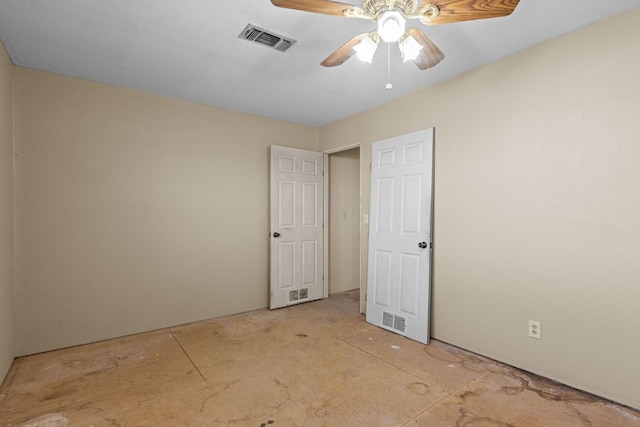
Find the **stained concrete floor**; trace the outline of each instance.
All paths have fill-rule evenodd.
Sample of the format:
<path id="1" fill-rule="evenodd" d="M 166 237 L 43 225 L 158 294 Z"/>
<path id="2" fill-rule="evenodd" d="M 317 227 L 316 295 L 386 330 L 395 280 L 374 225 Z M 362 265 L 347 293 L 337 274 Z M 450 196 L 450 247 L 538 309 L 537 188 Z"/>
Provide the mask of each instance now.
<path id="1" fill-rule="evenodd" d="M 37 427 L 72 426 L 249 426 L 253 427 L 304 426 L 573 426 L 640 426 L 640 413 L 434 340 L 425 346 L 366 324 L 358 311 L 358 293 L 354 291 L 332 296 L 325 300 L 274 311 L 263 310 L 16 359 L 0 390 L 0 425 Z"/>

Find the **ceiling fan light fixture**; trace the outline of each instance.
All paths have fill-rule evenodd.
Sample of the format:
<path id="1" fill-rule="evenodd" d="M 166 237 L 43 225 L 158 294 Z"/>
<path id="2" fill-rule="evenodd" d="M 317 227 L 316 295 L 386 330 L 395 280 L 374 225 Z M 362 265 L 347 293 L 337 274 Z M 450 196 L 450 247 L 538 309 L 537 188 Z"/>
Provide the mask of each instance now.
<path id="1" fill-rule="evenodd" d="M 372 36 L 368 34 L 361 39 L 360 43 L 353 47 L 356 52 L 357 57 L 364 62 L 371 63 L 377 48 L 378 42 L 377 38 L 372 37 Z"/>
<path id="2" fill-rule="evenodd" d="M 379 16 L 377 21 L 378 25 L 378 29 L 377 31 L 381 38 L 386 42 L 396 42 L 405 32 L 405 19 L 402 14 L 396 11 L 385 11 Z"/>
<path id="3" fill-rule="evenodd" d="M 402 56 L 405 62 L 411 59 L 420 70 L 427 70 L 439 64 L 445 58 L 442 52 L 419 28 L 406 28 L 406 19 L 417 20 L 426 25 L 434 25 L 502 17 L 511 15 L 521 0 L 360 0 L 363 6 L 357 7 L 352 2 L 346 3 L 333 0 L 271 0 L 271 4 L 278 7 L 328 15 L 364 19 L 376 22 L 377 27 L 376 31 L 356 35 L 326 58 L 321 64 L 326 67 L 340 65 L 356 54 L 362 60 L 371 62 L 380 39 L 388 43 L 397 42 L 402 50 Z"/>
<path id="4" fill-rule="evenodd" d="M 407 36 L 398 41 L 399 46 L 402 56 L 403 62 L 412 61 L 416 59 L 420 53 L 423 47 L 420 43 L 418 43 L 414 37 L 408 34 Z"/>

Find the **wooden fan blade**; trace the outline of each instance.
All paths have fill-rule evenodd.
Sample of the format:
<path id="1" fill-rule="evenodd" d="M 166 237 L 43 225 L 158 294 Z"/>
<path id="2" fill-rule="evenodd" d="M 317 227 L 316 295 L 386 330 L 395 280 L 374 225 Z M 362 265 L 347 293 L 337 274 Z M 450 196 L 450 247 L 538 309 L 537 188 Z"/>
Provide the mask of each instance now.
<path id="1" fill-rule="evenodd" d="M 317 13 L 338 16 L 343 16 L 362 15 L 363 13 L 362 9 L 353 5 L 327 0 L 271 0 L 272 4 L 278 7 L 286 8 Z"/>
<path id="2" fill-rule="evenodd" d="M 445 56 L 439 49 L 421 30 L 414 28 L 410 28 L 405 33 L 411 36 L 423 47 L 414 62 L 422 71 L 433 67 L 440 63 L 444 58 Z"/>
<path id="3" fill-rule="evenodd" d="M 432 25 L 452 23 L 472 20 L 493 18 L 507 16 L 513 12 L 519 3 L 519 0 L 424 0 L 419 9 L 419 11 L 429 4 L 433 4 L 439 8 L 439 14 L 433 19 L 421 18 L 422 22 L 427 25 Z"/>
<path id="4" fill-rule="evenodd" d="M 342 64 L 355 54 L 354 46 L 358 45 L 362 39 L 367 33 L 357 35 L 335 51 L 330 55 L 323 61 L 321 63 L 322 66 L 329 67 L 337 66 Z"/>

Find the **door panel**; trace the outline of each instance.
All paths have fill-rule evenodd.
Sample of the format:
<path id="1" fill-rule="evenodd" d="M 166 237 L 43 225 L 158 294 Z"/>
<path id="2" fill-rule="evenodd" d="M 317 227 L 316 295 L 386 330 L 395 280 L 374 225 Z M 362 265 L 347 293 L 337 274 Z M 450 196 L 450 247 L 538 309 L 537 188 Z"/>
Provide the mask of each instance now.
<path id="1" fill-rule="evenodd" d="M 291 228 L 295 227 L 295 182 L 289 181 L 280 181 L 279 184 L 278 200 L 279 212 L 279 228 Z"/>
<path id="2" fill-rule="evenodd" d="M 325 297 L 324 270 L 324 231 L 323 227 L 324 209 L 324 156 L 320 153 L 305 150 L 276 146 L 270 146 L 271 165 L 270 224 L 270 308 L 277 308 L 318 299 Z"/>
<path id="3" fill-rule="evenodd" d="M 427 344 L 429 335 L 431 260 L 432 188 L 433 164 L 433 128 L 373 143 L 372 151 L 371 194 L 369 253 L 368 292 L 366 316 L 368 322 Z"/>
<path id="4" fill-rule="evenodd" d="M 318 226 L 318 209 L 317 204 L 319 200 L 318 187 L 317 183 L 302 183 L 302 225 L 305 227 L 314 227 Z"/>
<path id="5" fill-rule="evenodd" d="M 415 317 L 418 313 L 418 304 L 420 277 L 420 260 L 418 255 L 401 253 L 400 258 L 400 276 L 399 280 L 400 284 L 400 304 L 399 308 L 402 313 L 411 315 Z"/>
<path id="6" fill-rule="evenodd" d="M 375 254 L 374 268 L 375 274 L 374 278 L 375 300 L 376 305 L 387 308 L 391 305 L 390 302 L 392 278 L 391 279 L 392 267 L 392 253 L 387 251 L 377 250 Z"/>

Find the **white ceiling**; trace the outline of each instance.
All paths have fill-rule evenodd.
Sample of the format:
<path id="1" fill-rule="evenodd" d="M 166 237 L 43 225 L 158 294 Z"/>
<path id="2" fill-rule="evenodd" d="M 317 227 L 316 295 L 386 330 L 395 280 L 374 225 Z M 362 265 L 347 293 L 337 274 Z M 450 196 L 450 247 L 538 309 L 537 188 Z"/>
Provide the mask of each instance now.
<path id="1" fill-rule="evenodd" d="M 372 30 L 376 26 L 369 21 L 330 16 L 278 8 L 265 0 L 0 0 L 0 36 L 14 64 L 109 84 L 317 127 L 364 110 L 581 27 L 640 5 L 640 0 L 522 0 L 510 17 L 426 27 L 416 21 L 410 21 L 425 32 L 445 54 L 445 59 L 433 69 L 421 72 L 413 63 L 402 64 L 395 44 L 391 51 L 391 78 L 394 88 L 387 91 L 387 49 L 381 45 L 372 64 L 361 63 L 355 56 L 339 67 L 326 68 L 319 65 L 322 60 L 356 34 Z M 299 41 L 285 53 L 237 38 L 248 22 Z"/>

